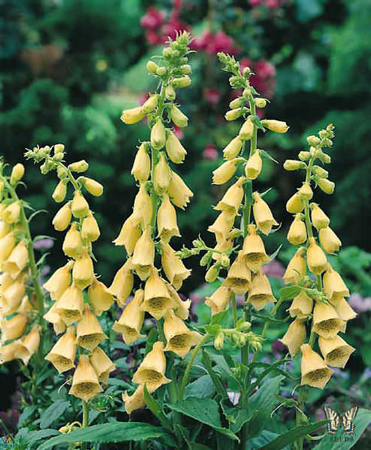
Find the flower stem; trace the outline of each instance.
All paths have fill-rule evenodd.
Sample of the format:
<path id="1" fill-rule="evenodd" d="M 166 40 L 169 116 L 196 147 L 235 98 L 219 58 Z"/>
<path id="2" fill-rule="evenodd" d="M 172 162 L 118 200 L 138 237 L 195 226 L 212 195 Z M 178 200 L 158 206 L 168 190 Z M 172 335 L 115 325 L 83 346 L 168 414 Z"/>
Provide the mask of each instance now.
<path id="1" fill-rule="evenodd" d="M 88 427 L 89 419 L 89 406 L 87 402 L 83 400 L 82 401 L 82 409 L 83 415 L 82 424 L 82 428 L 84 428 Z M 84 450 L 88 449 L 87 448 L 87 443 L 82 443 L 81 449 Z"/>

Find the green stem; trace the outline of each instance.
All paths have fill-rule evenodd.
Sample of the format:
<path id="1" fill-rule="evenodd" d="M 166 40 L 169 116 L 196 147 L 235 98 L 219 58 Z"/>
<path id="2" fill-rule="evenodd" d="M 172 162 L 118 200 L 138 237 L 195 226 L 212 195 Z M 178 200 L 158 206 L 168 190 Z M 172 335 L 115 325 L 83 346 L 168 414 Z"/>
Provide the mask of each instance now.
<path id="1" fill-rule="evenodd" d="M 192 368 L 193 363 L 199 351 L 210 336 L 207 332 L 203 337 L 196 346 L 193 350 L 192 352 L 185 371 L 182 380 L 179 392 L 179 399 L 182 399 L 184 395 L 186 386 L 191 368 Z"/>
<path id="2" fill-rule="evenodd" d="M 87 402 L 83 400 L 82 401 L 82 410 L 83 414 L 82 423 L 82 428 L 84 428 L 88 427 L 89 421 L 89 406 Z M 86 450 L 88 447 L 87 448 L 87 443 L 82 443 L 81 448 L 82 450 Z"/>
<path id="3" fill-rule="evenodd" d="M 235 294 L 233 292 L 232 294 L 232 308 L 234 324 L 234 327 L 236 327 L 238 319 L 237 305 L 236 298 Z"/>

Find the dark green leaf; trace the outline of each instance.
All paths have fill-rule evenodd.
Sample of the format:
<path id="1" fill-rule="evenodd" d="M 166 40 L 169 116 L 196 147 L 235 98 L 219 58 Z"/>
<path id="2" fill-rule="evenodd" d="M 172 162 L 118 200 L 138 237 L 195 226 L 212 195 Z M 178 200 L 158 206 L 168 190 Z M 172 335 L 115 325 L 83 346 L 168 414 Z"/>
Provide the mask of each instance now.
<path id="1" fill-rule="evenodd" d="M 57 400 L 45 410 L 41 416 L 40 421 L 40 427 L 43 429 L 48 428 L 53 422 L 61 417 L 65 411 L 70 405 L 70 401 L 61 400 Z"/>
<path id="2" fill-rule="evenodd" d="M 257 128 L 262 130 L 265 131 L 265 129 L 262 124 L 258 116 L 254 115 L 252 115 L 250 116 L 253 123 Z"/>
<path id="3" fill-rule="evenodd" d="M 203 375 L 193 382 L 187 385 L 185 392 L 185 398 L 194 396 L 200 398 L 208 397 L 212 397 L 215 393 L 215 387 L 211 378 L 209 375 Z"/>
<path id="4" fill-rule="evenodd" d="M 205 350 L 203 350 L 202 359 L 202 361 L 207 371 L 210 376 L 219 395 L 223 398 L 228 398 L 228 395 L 226 390 L 223 384 L 220 379 L 219 375 L 213 370 L 211 360 L 208 354 Z"/>
<path id="5" fill-rule="evenodd" d="M 167 417 L 163 411 L 161 406 L 160 405 L 152 396 L 149 392 L 146 385 L 144 385 L 144 399 L 147 406 L 150 410 L 158 419 L 164 428 L 169 429 L 167 430 L 172 430 L 171 424 Z"/>
<path id="6" fill-rule="evenodd" d="M 279 291 L 280 299 L 287 300 L 292 299 L 299 295 L 301 291 L 301 290 L 300 286 L 286 286 L 288 287 L 284 287 Z"/>
<path id="7" fill-rule="evenodd" d="M 267 151 L 260 149 L 260 152 L 261 156 L 270 160 L 277 164 L 279 164 L 278 161 L 273 158 Z"/>

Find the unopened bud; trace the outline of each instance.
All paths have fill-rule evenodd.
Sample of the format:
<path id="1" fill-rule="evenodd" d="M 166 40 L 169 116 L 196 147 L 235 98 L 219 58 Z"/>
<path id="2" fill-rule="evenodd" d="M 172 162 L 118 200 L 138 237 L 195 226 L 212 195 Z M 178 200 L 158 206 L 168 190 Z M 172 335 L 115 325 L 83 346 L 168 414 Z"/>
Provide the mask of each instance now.
<path id="1" fill-rule="evenodd" d="M 298 155 L 299 159 L 302 161 L 308 161 L 311 157 L 311 153 L 308 151 L 300 151 Z"/>
<path id="2" fill-rule="evenodd" d="M 186 76 L 182 77 L 173 79 L 172 84 L 174 88 L 184 88 L 190 85 L 191 84 L 191 80 L 189 76 Z"/>
<path id="3" fill-rule="evenodd" d="M 304 162 L 295 160 L 286 160 L 283 166 L 285 170 L 289 171 L 293 171 L 305 168 L 306 166 L 306 164 Z"/>
<path id="4" fill-rule="evenodd" d="M 67 186 L 65 182 L 64 181 L 60 181 L 56 187 L 52 195 L 52 197 L 56 203 L 61 203 L 65 199 L 67 191 Z"/>
<path id="5" fill-rule="evenodd" d="M 328 176 L 328 171 L 321 167 L 317 165 L 314 165 L 312 168 L 314 174 L 321 178 L 327 178 Z"/>
<path id="6" fill-rule="evenodd" d="M 10 180 L 10 184 L 13 186 L 17 184 L 22 178 L 24 176 L 25 170 L 24 166 L 20 163 L 19 163 L 15 165 L 12 170 Z"/>
<path id="7" fill-rule="evenodd" d="M 251 96 L 251 89 L 249 88 L 245 88 L 243 92 L 243 97 L 248 98 Z"/>
<path id="8" fill-rule="evenodd" d="M 156 74 L 159 76 L 164 76 L 166 73 L 166 68 L 164 67 L 158 67 L 156 71 Z"/>
<path id="9" fill-rule="evenodd" d="M 157 73 L 158 65 L 153 61 L 149 60 L 147 63 L 146 67 L 148 71 L 155 74 Z"/>
<path id="10" fill-rule="evenodd" d="M 329 195 L 333 194 L 335 187 L 335 183 L 331 181 L 326 178 L 319 178 L 317 181 L 317 183 L 321 190 L 325 193 Z"/>
<path id="11" fill-rule="evenodd" d="M 262 98 L 256 98 L 255 101 L 256 106 L 259 108 L 265 108 L 267 103 L 267 100 Z"/>
<path id="12" fill-rule="evenodd" d="M 219 333 L 216 337 L 214 341 L 214 346 L 216 350 L 220 350 L 223 349 L 224 345 L 224 335 L 223 333 Z"/>
<path id="13" fill-rule="evenodd" d="M 219 274 L 220 270 L 220 264 L 214 264 L 214 265 L 210 267 L 205 276 L 206 283 L 207 282 L 212 282 L 216 280 Z"/>
<path id="14" fill-rule="evenodd" d="M 229 267 L 230 263 L 230 259 L 227 254 L 222 254 L 220 259 L 220 263 L 223 268 L 225 268 Z"/>
<path id="15" fill-rule="evenodd" d="M 89 193 L 95 196 L 101 196 L 103 192 L 103 187 L 100 183 L 93 179 L 85 177 L 81 177 L 83 182 L 84 186 Z"/>
<path id="16" fill-rule="evenodd" d="M 54 147 L 54 153 L 62 153 L 64 152 L 64 148 L 65 148 L 64 144 L 55 144 Z"/>
<path id="17" fill-rule="evenodd" d="M 172 84 L 169 84 L 165 89 L 165 95 L 166 99 L 170 101 L 174 101 L 176 98 L 176 93 L 174 88 Z"/>
<path id="18" fill-rule="evenodd" d="M 189 64 L 185 64 L 181 66 L 181 70 L 182 74 L 187 75 L 191 74 L 192 72 L 191 66 Z"/>
<path id="19" fill-rule="evenodd" d="M 331 157 L 325 153 L 321 150 L 320 150 L 316 152 L 316 155 L 318 158 L 323 164 L 327 164 L 331 163 Z"/>
<path id="20" fill-rule="evenodd" d="M 309 200 L 313 197 L 313 192 L 311 188 L 309 183 L 305 182 L 304 182 L 302 186 L 298 191 L 298 195 L 300 200 L 304 201 Z"/>
<path id="21" fill-rule="evenodd" d="M 308 136 L 307 139 L 308 144 L 312 146 L 318 146 L 320 144 L 321 140 L 317 136 L 311 135 L 312 136 Z"/>
<path id="22" fill-rule="evenodd" d="M 89 167 L 89 164 L 84 160 L 80 160 L 80 161 L 73 163 L 72 163 L 67 167 L 73 172 L 82 173 L 86 171 Z"/>
<path id="23" fill-rule="evenodd" d="M 243 106 L 246 101 L 247 100 L 243 97 L 239 97 L 233 100 L 229 103 L 229 107 L 232 109 L 235 109 L 240 107 Z"/>
<path id="24" fill-rule="evenodd" d="M 157 107 L 158 103 L 159 95 L 157 94 L 153 94 L 146 100 L 142 106 L 142 108 L 143 112 L 147 114 L 150 113 Z"/>
<path id="25" fill-rule="evenodd" d="M 67 171 L 65 167 L 59 166 L 57 169 L 57 175 L 59 179 L 63 179 L 67 177 Z"/>
<path id="26" fill-rule="evenodd" d="M 225 115 L 225 119 L 228 121 L 232 121 L 237 119 L 243 115 L 244 109 L 242 108 L 237 108 L 239 109 L 234 109 L 227 111 L 227 113 Z"/>

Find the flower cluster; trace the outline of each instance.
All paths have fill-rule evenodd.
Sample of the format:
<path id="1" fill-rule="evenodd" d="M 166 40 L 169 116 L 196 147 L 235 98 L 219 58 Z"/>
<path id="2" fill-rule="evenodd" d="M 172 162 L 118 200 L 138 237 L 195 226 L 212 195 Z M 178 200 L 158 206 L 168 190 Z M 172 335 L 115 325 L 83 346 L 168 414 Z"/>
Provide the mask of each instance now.
<path id="1" fill-rule="evenodd" d="M 0 267 L 1 271 L 0 280 L 0 325 L 1 331 L 0 364 L 19 359 L 27 365 L 33 354 L 38 350 L 40 343 L 39 311 L 42 307 L 43 298 L 35 274 L 31 269 L 31 262 L 35 270 L 35 264 L 31 238 L 28 223 L 24 209 L 25 205 L 24 201 L 20 200 L 16 192 L 17 187 L 24 175 L 25 170 L 23 164 L 16 164 L 13 168 L 9 177 L 4 174 L 5 165 L 0 162 Z"/>
<path id="2" fill-rule="evenodd" d="M 98 240 L 100 233 L 98 224 L 83 193 L 84 190 L 95 197 L 103 194 L 103 186 L 98 182 L 81 174 L 88 170 L 88 163 L 83 160 L 65 166 L 63 162 L 65 154 L 63 144 L 57 144 L 53 146 L 36 147 L 26 152 L 26 158 L 32 158 L 38 163 L 42 163 L 40 169 L 43 174 L 56 170 L 59 181 L 52 195 L 56 203 L 64 203 L 55 216 L 52 222 L 55 230 L 62 232 L 68 229 L 64 239 L 62 248 L 64 253 L 69 259 L 65 265 L 56 270 L 43 286 L 54 303 L 44 317 L 46 321 L 52 323 L 56 334 L 63 334 L 45 358 L 52 363 L 60 374 L 75 368 L 76 354 L 78 350 L 78 364 L 74 372 L 70 393 L 86 402 L 103 390 L 100 383 L 107 383 L 110 372 L 116 367 L 99 346 L 106 337 L 97 317 L 110 308 L 114 301 L 106 286 L 98 280 L 94 272 L 92 243 Z M 65 202 L 69 185 L 73 190 L 73 199 Z M 76 179 L 74 174 L 80 174 Z"/>
<path id="3" fill-rule="evenodd" d="M 341 247 L 341 241 L 330 227 L 330 219 L 317 203 L 313 202 L 313 194 L 312 185 L 317 186 L 320 190 L 329 195 L 334 192 L 335 184 L 328 179 L 328 172 L 320 165 L 330 163 L 331 159 L 324 149 L 332 146 L 333 125 L 328 125 L 326 129 L 321 130 L 318 136 L 310 136 L 306 139 L 310 147 L 308 151 L 301 151 L 298 156 L 298 160 L 286 160 L 283 167 L 288 171 L 305 170 L 305 180 L 300 188 L 288 201 L 286 207 L 287 211 L 295 216 L 288 232 L 287 239 L 291 244 L 299 247 L 289 264 L 283 277 L 286 284 L 293 285 L 295 296 L 289 310 L 291 317 L 295 318 L 282 340 L 293 357 L 301 350 L 301 384 L 323 388 L 334 373 L 328 366 L 344 368 L 351 354 L 355 349 L 349 345 L 339 336 L 339 332 L 345 332 L 347 321 L 354 318 L 356 314 L 344 298 L 349 296 L 349 291 L 339 273 L 335 271 L 329 262 L 327 255 L 334 255 Z M 311 323 L 311 335 L 309 343 L 304 343 L 306 339 L 306 323 Z M 313 348 L 317 336 L 322 358 Z"/>
<path id="4" fill-rule="evenodd" d="M 139 284 L 130 303 L 126 305 L 119 320 L 114 324 L 114 330 L 121 333 L 125 343 L 131 344 L 139 338 L 144 337 L 141 333 L 145 312 L 157 321 L 158 339 L 133 376 L 133 382 L 140 385 L 131 397 L 126 392 L 123 396 L 126 410 L 129 414 L 134 410 L 145 406 L 143 391 L 145 384 L 151 394 L 162 385 L 171 381 L 165 376 L 166 366 L 165 352 L 170 351 L 183 358 L 198 341 L 199 336 L 196 332 L 190 331 L 184 322 L 188 317 L 190 301 L 182 301 L 177 292 L 190 273 L 169 243 L 172 237 L 180 237 L 175 207 L 185 209 L 193 194 L 178 174 L 170 167 L 170 163 L 181 164 L 186 156 L 186 151 L 168 124 L 173 124 L 182 128 L 187 127 L 188 119 L 175 103 L 177 89 L 187 87 L 191 82 L 187 55 L 189 51 L 189 35 L 185 32 L 169 42 L 157 64 L 151 60 L 147 64 L 148 72 L 159 80 L 158 92 L 152 94 L 143 105 L 123 112 L 121 120 L 128 125 L 137 122 L 146 116 L 151 129 L 149 142 L 142 142 L 138 149 L 131 172 L 140 187 L 134 202 L 133 212 L 124 223 L 120 233 L 114 243 L 125 248 L 127 255 L 127 260 L 117 273 L 110 288 L 110 292 L 116 297 L 119 305 L 124 306 L 127 299 L 133 290 L 135 274 Z M 156 254 L 162 267 L 162 274 L 155 264 Z"/>

